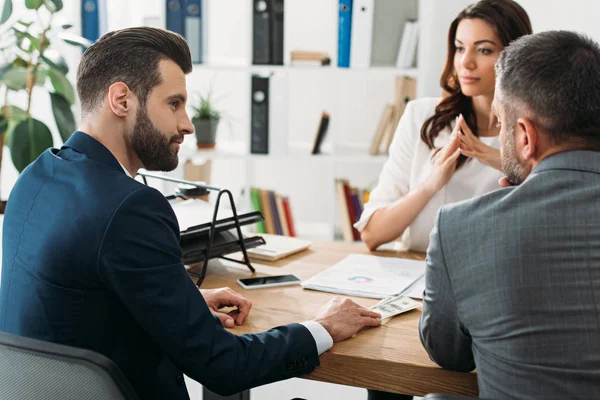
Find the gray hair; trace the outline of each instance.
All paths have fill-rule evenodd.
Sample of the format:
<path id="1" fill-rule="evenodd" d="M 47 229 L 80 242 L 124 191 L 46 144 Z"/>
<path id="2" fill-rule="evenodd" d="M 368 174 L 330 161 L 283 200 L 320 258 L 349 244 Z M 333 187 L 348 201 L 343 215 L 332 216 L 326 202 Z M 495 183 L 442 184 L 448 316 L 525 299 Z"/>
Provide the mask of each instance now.
<path id="1" fill-rule="evenodd" d="M 502 103 L 508 121 L 516 122 L 517 115 L 529 117 L 556 145 L 570 143 L 577 147 L 594 148 L 600 151 L 600 47 L 597 42 L 584 35 L 567 31 L 547 31 L 536 34 L 524 36 L 516 40 L 504 49 L 496 63 L 496 95 Z"/>

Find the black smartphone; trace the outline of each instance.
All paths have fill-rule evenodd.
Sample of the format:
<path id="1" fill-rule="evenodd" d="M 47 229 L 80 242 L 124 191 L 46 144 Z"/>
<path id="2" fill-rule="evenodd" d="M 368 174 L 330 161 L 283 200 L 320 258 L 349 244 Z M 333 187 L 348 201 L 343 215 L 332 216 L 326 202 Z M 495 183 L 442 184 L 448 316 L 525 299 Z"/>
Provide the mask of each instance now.
<path id="1" fill-rule="evenodd" d="M 297 276 L 290 274 L 285 275 L 269 276 L 262 277 L 238 279 L 237 281 L 239 285 L 245 289 L 255 289 L 269 287 L 284 286 L 300 284 L 301 280 Z"/>

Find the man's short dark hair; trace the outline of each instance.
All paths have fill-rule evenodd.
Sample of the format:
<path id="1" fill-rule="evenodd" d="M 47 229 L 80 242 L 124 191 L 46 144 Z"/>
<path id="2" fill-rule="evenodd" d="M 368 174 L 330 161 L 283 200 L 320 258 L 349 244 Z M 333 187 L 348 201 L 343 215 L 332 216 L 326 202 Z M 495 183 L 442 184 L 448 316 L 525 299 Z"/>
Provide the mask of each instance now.
<path id="1" fill-rule="evenodd" d="M 501 54 L 496 64 L 497 89 L 496 94 L 502 103 L 508 120 L 516 121 L 518 116 L 527 116 L 547 134 L 554 144 L 572 144 L 573 146 L 600 150 L 600 47 L 597 42 L 584 35 L 567 31 L 547 31 L 536 34 L 524 36 L 511 43 Z"/>
<path id="2" fill-rule="evenodd" d="M 182 70 L 186 74 L 192 71 L 192 63 L 189 48 L 184 38 L 180 35 L 166 30 L 149 27 L 134 27 L 108 32 L 85 51 L 81 58 L 77 73 L 77 91 L 81 102 L 82 114 L 93 111 L 100 103 L 107 92 L 109 87 L 116 82 L 124 82 L 135 94 L 143 105 L 145 102 L 150 91 L 162 81 L 158 67 L 161 60 L 169 59 L 176 63 Z"/>

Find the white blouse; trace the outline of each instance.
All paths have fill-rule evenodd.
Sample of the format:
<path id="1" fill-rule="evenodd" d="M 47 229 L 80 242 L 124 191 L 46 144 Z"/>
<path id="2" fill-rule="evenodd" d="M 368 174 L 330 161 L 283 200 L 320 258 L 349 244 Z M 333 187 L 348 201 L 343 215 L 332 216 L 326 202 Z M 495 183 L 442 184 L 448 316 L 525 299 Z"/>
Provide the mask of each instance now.
<path id="1" fill-rule="evenodd" d="M 362 231 L 375 211 L 394 202 L 424 182 L 431 172 L 431 161 L 434 150 L 430 150 L 420 137 L 420 130 L 425 120 L 433 115 L 440 98 L 423 98 L 409 102 L 399 123 L 389 150 L 389 156 L 379 176 L 378 184 L 371 192 L 360 219 L 354 226 L 357 230 Z M 498 171 L 485 165 L 475 159 L 471 159 L 455 172 L 445 187 L 436 193 L 399 239 L 400 243 L 396 248 L 405 250 L 426 251 L 429 243 L 429 236 L 434 224 L 437 212 L 442 205 L 456 202 L 481 195 L 499 188 L 498 179 L 503 175 Z M 447 144 L 452 130 L 448 128 L 441 131 L 434 142 L 436 148 L 440 148 Z M 486 145 L 499 148 L 498 136 L 478 138 Z"/>

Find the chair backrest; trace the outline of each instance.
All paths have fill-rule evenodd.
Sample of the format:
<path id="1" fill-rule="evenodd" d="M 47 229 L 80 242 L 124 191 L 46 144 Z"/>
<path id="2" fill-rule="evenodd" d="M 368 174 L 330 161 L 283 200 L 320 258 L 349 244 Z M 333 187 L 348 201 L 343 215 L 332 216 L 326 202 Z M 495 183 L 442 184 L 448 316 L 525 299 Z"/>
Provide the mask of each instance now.
<path id="1" fill-rule="evenodd" d="M 103 400 L 138 400 L 137 396 L 118 367 L 108 358 L 95 352 L 0 332 L 0 398 L 13 400 L 38 399 L 84 400 L 88 399 Z"/>

